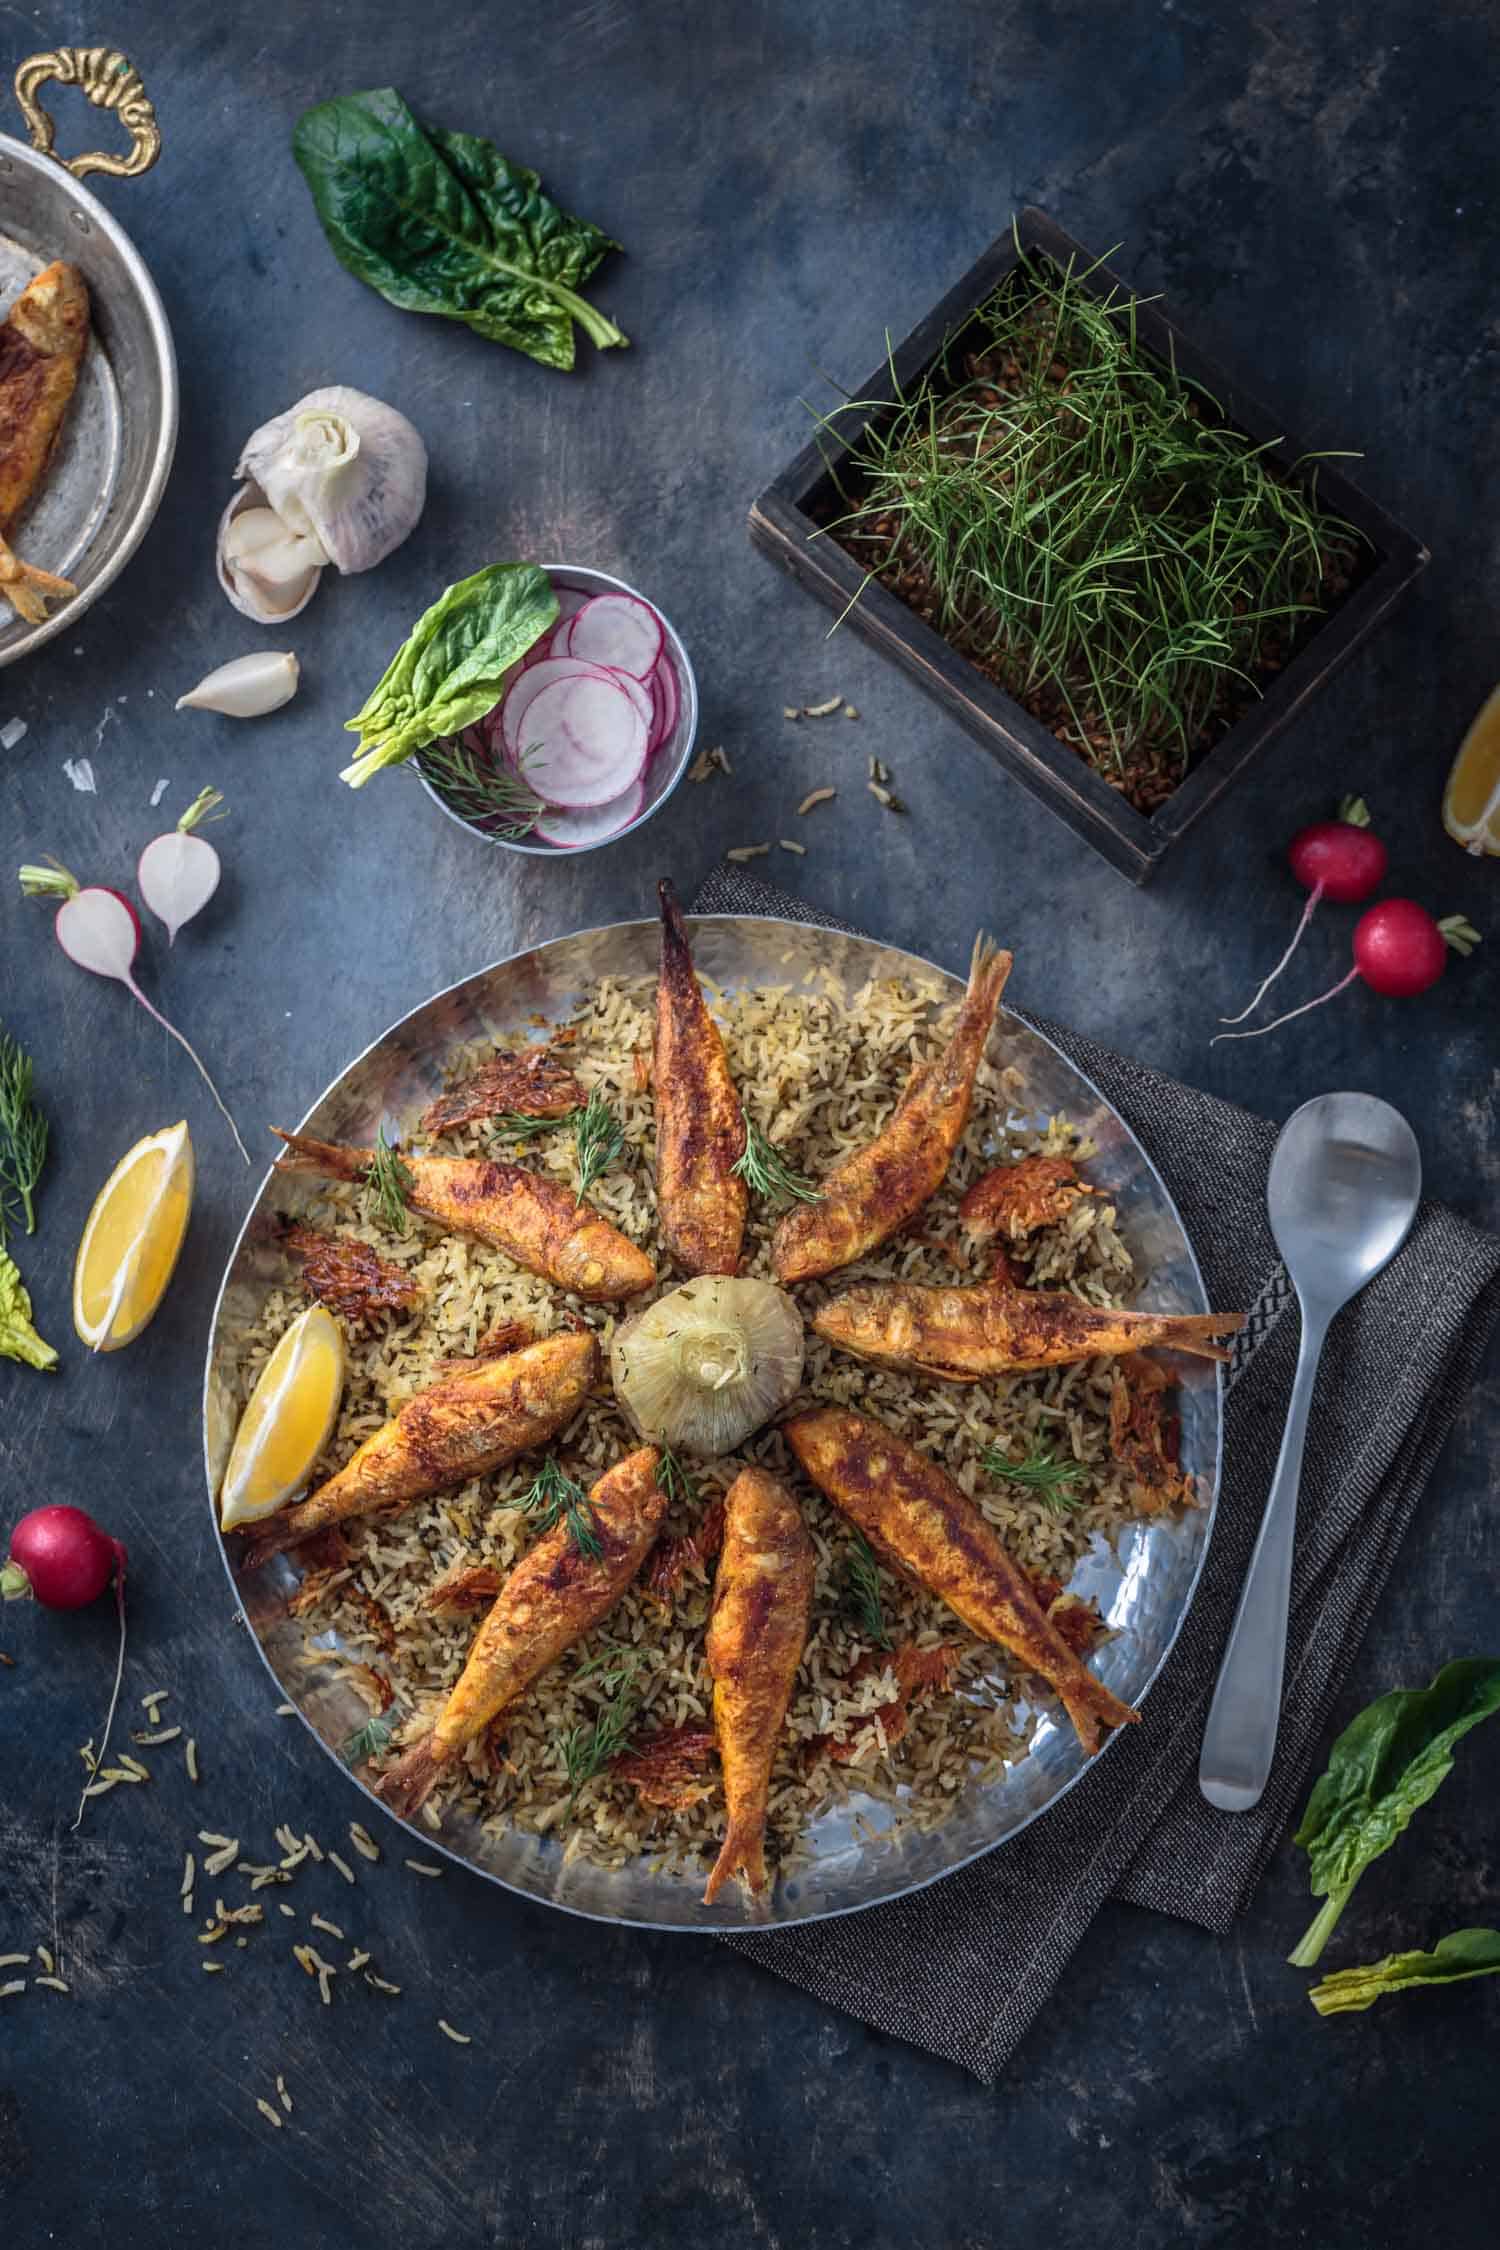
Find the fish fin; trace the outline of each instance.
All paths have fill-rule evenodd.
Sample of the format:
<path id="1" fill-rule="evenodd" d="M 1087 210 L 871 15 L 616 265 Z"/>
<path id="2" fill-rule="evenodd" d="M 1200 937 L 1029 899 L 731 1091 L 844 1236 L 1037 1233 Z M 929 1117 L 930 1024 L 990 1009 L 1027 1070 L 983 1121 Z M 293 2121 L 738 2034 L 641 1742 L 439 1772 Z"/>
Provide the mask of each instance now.
<path id="1" fill-rule="evenodd" d="M 1071 1678 L 1053 1683 L 1086 1755 L 1093 1756 L 1100 1746 L 1100 1728 L 1113 1729 L 1125 1724 L 1139 1723 L 1141 1713 L 1119 1699 L 1087 1668 L 1081 1665 Z"/>
<path id="2" fill-rule="evenodd" d="M 993 990 L 992 1006 L 997 1005 L 1013 964 L 1013 955 L 982 930 L 975 937 L 967 988 L 971 994 L 984 990 L 987 996 Z"/>
<path id="3" fill-rule="evenodd" d="M 46 618 L 46 599 L 70 597 L 78 591 L 74 583 L 27 563 L 15 554 L 4 539 L 0 539 L 0 590 L 24 621 L 37 624 Z"/>
<path id="4" fill-rule="evenodd" d="M 320 1176 L 348 1180 L 360 1179 L 368 1168 L 368 1157 L 365 1151 L 325 1142 L 309 1136 L 289 1133 L 274 1126 L 271 1130 L 292 1153 L 277 1160 L 275 1167 L 279 1172 L 316 1174 Z"/>
<path id="5" fill-rule="evenodd" d="M 1224 1335 L 1232 1335 L 1244 1328 L 1246 1316 L 1242 1314 L 1207 1314 L 1199 1316 L 1164 1316 L 1168 1332 L 1161 1341 L 1166 1346 L 1203 1359 L 1225 1362 L 1231 1357 L 1230 1349 L 1213 1340 Z"/>
<path id="6" fill-rule="evenodd" d="M 444 1771 L 446 1761 L 434 1746 L 433 1735 L 430 1731 L 407 1749 L 396 1764 L 381 1775 L 374 1785 L 374 1793 L 398 1818 L 410 1818 L 425 1802 Z"/>
<path id="7" fill-rule="evenodd" d="M 293 1548 L 315 1535 L 315 1529 L 300 1530 L 290 1519 L 296 1511 L 288 1511 L 285 1516 L 271 1518 L 264 1526 L 249 1528 L 236 1534 L 240 1543 L 234 1559 L 238 1570 L 245 1573 L 257 1570 L 277 1555 Z"/>
<path id="8" fill-rule="evenodd" d="M 731 1819 L 719 1857 L 708 1878 L 703 1897 L 703 1904 L 712 1904 L 731 1877 L 742 1872 L 752 1892 L 762 1893 L 767 1885 L 763 1826 L 754 1823 L 737 1824 Z"/>

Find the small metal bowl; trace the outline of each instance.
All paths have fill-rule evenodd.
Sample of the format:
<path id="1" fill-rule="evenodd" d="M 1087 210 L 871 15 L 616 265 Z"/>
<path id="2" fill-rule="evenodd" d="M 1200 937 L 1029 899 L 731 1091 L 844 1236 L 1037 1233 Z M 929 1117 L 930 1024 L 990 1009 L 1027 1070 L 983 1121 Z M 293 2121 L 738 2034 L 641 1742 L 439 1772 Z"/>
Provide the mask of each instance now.
<path id="1" fill-rule="evenodd" d="M 111 213 L 71 175 L 91 170 L 126 176 L 147 170 L 161 147 L 151 105 L 128 59 L 113 49 L 67 49 L 31 57 L 16 73 L 16 92 L 32 133 L 33 146 L 0 134 L 0 307 L 6 307 L 48 262 L 61 258 L 79 267 L 90 291 L 92 336 L 53 456 L 33 501 L 7 534 L 22 559 L 71 580 L 77 589 L 40 622 L 29 624 L 0 602 L 0 666 L 8 665 L 77 625 L 83 613 L 120 573 L 146 533 L 164 492 L 178 433 L 178 377 L 171 333 L 161 301 L 144 261 Z M 81 89 L 96 107 L 116 112 L 134 143 L 129 155 L 90 154 L 67 161 L 53 155 L 53 126 L 36 95 L 48 79 Z"/>
<path id="2" fill-rule="evenodd" d="M 579 566 L 546 564 L 542 566 L 555 588 L 593 596 L 609 592 L 627 593 L 650 606 L 663 628 L 666 655 L 674 671 L 679 695 L 678 717 L 672 733 L 652 757 L 648 771 L 646 800 L 639 814 L 627 826 L 593 844 L 565 846 L 529 839 L 510 839 L 488 833 L 456 813 L 421 768 L 419 756 L 412 764 L 423 789 L 449 820 L 489 844 L 526 855 L 572 859 L 608 847 L 633 834 L 658 811 L 675 790 L 693 756 L 699 717 L 696 679 L 682 640 L 657 604 L 624 581 L 603 572 Z"/>

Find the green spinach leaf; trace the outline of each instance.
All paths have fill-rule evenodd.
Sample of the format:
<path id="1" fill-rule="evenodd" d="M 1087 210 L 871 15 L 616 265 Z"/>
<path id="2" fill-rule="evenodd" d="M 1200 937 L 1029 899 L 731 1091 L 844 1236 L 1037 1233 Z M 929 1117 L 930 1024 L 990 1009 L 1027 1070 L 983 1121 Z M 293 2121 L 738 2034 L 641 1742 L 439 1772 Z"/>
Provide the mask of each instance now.
<path id="1" fill-rule="evenodd" d="M 1415 1812 L 1433 1796 L 1452 1768 L 1454 1746 L 1464 1734 L 1500 1709 L 1500 1658 L 1474 1657 L 1448 1663 L 1426 1689 L 1392 1691 L 1361 1712 L 1333 1745 L 1327 1770 L 1315 1786 L 1294 1841 L 1308 1852 L 1312 1892 L 1327 1901 L 1289 1960 L 1295 1966 L 1310 1967 L 1318 1960 L 1361 1874 L 1403 1834 Z"/>
<path id="2" fill-rule="evenodd" d="M 575 362 L 574 322 L 600 349 L 629 342 L 619 328 L 578 293 L 614 243 L 602 230 L 561 209 L 544 194 L 537 174 L 511 162 L 480 136 L 424 129 L 395 89 L 385 88 L 331 99 L 305 111 L 294 130 L 294 150 L 331 246 L 344 267 L 399 307 L 461 320 L 485 338 L 511 346 L 548 366 L 569 370 Z"/>
<path id="3" fill-rule="evenodd" d="M 501 697 L 504 674 L 558 618 L 558 599 L 543 569 L 531 564 L 494 564 L 448 588 L 418 621 L 360 711 L 345 726 L 360 737 L 359 753 L 340 778 L 358 788 L 383 767 L 402 762 L 433 741 L 455 735 L 491 710 Z"/>
<path id="4" fill-rule="evenodd" d="M 1480 1927 L 1457 1931 L 1439 1941 L 1431 1953 L 1415 1951 L 1391 1955 L 1379 1961 L 1332 1973 L 1311 1989 L 1309 1997 L 1320 2015 L 1364 2011 L 1385 1995 L 1418 1986 L 1442 1985 L 1500 1972 L 1500 1930 Z"/>

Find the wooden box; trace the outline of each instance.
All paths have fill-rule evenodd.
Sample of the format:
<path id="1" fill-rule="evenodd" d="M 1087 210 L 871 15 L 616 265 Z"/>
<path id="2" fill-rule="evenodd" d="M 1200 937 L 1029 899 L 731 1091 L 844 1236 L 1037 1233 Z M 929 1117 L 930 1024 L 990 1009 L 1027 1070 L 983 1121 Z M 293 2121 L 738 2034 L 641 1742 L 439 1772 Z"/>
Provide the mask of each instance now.
<path id="1" fill-rule="evenodd" d="M 1307 704 L 1369 634 L 1428 560 L 1427 549 L 1327 462 L 1318 467 L 1318 499 L 1361 531 L 1370 546 L 1355 580 L 1328 615 L 1311 629 L 1253 706 L 1197 761 L 1169 798 L 1148 818 L 883 585 L 819 527 L 838 509 L 831 470 L 841 466 L 869 421 L 914 387 L 1027 251 L 1063 267 L 1071 257 L 1091 293 L 1130 293 L 1127 285 L 1043 213 L 1028 208 L 871 376 L 858 394 L 862 407 L 839 413 L 754 502 L 749 519 L 752 539 L 859 633 L 886 653 L 957 718 L 983 749 L 1133 882 L 1148 882 L 1166 852 Z M 1270 458 L 1287 467 L 1310 449 L 1284 436 L 1284 425 L 1192 344 L 1158 302 L 1139 308 L 1136 331 L 1144 348 L 1209 390 L 1227 421 L 1259 443 L 1279 438 Z"/>

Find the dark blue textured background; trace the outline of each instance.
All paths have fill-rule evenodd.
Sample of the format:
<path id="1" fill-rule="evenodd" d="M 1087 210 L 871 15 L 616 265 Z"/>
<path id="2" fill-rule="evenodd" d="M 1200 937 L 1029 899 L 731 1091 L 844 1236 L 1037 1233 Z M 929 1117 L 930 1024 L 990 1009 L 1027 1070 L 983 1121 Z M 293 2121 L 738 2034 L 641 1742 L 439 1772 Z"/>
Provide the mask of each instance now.
<path id="1" fill-rule="evenodd" d="M 1017 948 L 1017 1000 L 1275 1116 L 1338 1083 L 1385 1092 L 1414 1116 L 1434 1189 L 1478 1220 L 1500 1221 L 1500 870 L 1447 844 L 1436 811 L 1451 747 L 1500 668 L 1496 615 L 1494 14 L 1481 0 L 1329 7 L 987 1 L 549 6 L 238 5 L 197 11 L 123 0 L 110 13 L 10 11 L 7 61 L 42 43 L 108 37 L 132 53 L 158 105 L 166 153 L 146 180 L 101 186 L 157 273 L 182 361 L 183 433 L 170 492 L 140 556 L 110 596 L 0 690 L 31 730 L 0 776 L 0 869 L 49 849 L 101 881 L 128 879 L 163 775 L 172 812 L 209 780 L 230 797 L 220 898 L 170 954 L 147 939 L 147 989 L 200 1041 L 247 1132 L 291 1118 L 376 1030 L 446 982 L 539 937 L 641 911 L 666 868 L 689 896 L 725 847 L 797 831 L 810 851 L 764 868 L 864 927 L 957 966 L 982 919 Z M 10 1610 L 0 1628 L 0 1952 L 60 1934 L 71 1991 L 0 2003 L 0 2240 L 21 2246 L 615 2245 L 1186 2244 L 1493 2241 L 1493 2050 L 1500 1991 L 1485 1983 L 1320 2025 L 1283 1957 L 1307 1916 L 1303 1871 L 1288 1849 L 1233 1939 L 1111 1909 L 995 2092 L 839 2017 L 711 1946 L 587 1927 L 505 1899 L 456 1872 L 425 1886 L 390 1858 L 351 1894 L 327 1868 L 290 1894 L 371 1945 L 402 1998 L 342 1990 L 324 2011 L 272 1928 L 210 1980 L 175 1900 L 183 1846 L 200 1825 L 264 1846 L 280 1818 L 337 1842 L 357 1804 L 289 1721 L 232 1619 L 200 1486 L 196 1403 L 207 1310 L 251 1185 L 182 1059 L 121 992 L 76 973 L 0 881 L 0 1004 L 37 1059 L 58 1142 L 26 1268 L 61 1375 L 0 1368 L 3 1513 L 47 1497 L 85 1499 L 132 1545 L 132 1696 L 160 1684 L 203 1750 L 194 1794 L 163 1751 L 151 1789 L 114 1793 L 70 1839 L 77 1745 L 98 1723 L 112 1647 L 107 1608 L 68 1623 Z M 745 506 L 803 439 L 822 371 L 855 382 L 1028 200 L 1173 300 L 1195 335 L 1315 444 L 1360 448 L 1365 485 L 1430 543 L 1435 560 L 1398 617 L 1141 894 L 1110 874 L 915 693 L 748 549 Z M 734 778 L 684 790 L 647 833 L 568 867 L 494 855 L 440 820 L 404 776 L 344 792 L 340 726 L 436 587 L 508 554 L 599 563 L 645 587 L 682 629 Z M 292 120 L 311 99 L 390 79 L 433 119 L 486 133 L 629 246 L 596 291 L 636 342 L 565 379 L 443 324 L 397 314 L 333 264 L 288 151 Z M 389 396 L 424 429 L 434 476 L 419 534 L 373 577 L 329 584 L 287 634 L 265 636 L 229 611 L 212 578 L 213 529 L 240 441 L 257 422 L 331 379 Z M 1211 1021 L 1275 957 L 1301 903 L 1280 856 L 1291 831 L 1351 788 L 1366 794 L 1392 847 L 1394 885 L 1488 929 L 1492 943 L 1416 1003 L 1357 992 L 1265 1047 L 1206 1048 Z M 1492 1357 L 1372 1626 L 1339 1711 L 1494 1639 L 1497 1537 L 1489 1478 L 1500 1391 Z M 67 1271 L 89 1200 L 125 1145 L 187 1111 L 200 1157 L 199 1196 L 183 1268 L 155 1326 L 127 1353 L 89 1365 L 69 1333 Z M 1346 1922 L 1345 1959 L 1494 1918 L 1496 1744 L 1478 1736 L 1416 1833 L 1366 1881 Z M 211 665 L 267 641 L 298 648 L 306 686 L 284 714 L 250 727 L 170 709 Z M 1302 997 L 1343 971 L 1350 917 L 1325 910 L 1295 982 Z M 841 689 L 863 720 L 790 729 L 780 709 Z M 911 817 L 884 816 L 861 785 L 869 751 L 887 760 Z M 280 2069 L 298 2106 L 277 2136 L 253 2108 Z M 72 792 L 61 760 L 92 756 L 98 797 Z M 791 807 L 826 780 L 840 798 L 799 825 Z M 60 98 L 64 148 L 98 132 Z M 443 2013 L 475 2037 L 460 2051 L 435 2030 Z"/>

